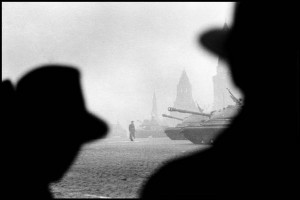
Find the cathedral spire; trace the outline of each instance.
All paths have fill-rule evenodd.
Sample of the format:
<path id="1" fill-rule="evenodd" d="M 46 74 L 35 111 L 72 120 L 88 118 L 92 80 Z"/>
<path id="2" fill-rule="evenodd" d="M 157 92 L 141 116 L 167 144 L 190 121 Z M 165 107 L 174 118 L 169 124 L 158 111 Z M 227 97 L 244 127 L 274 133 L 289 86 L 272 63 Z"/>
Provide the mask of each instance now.
<path id="1" fill-rule="evenodd" d="M 226 19 L 223 27 L 223 31 L 228 31 L 229 29 L 229 27 L 226 21 Z"/>
<path id="2" fill-rule="evenodd" d="M 185 70 L 183 70 L 178 84 L 177 87 L 177 93 L 176 97 L 173 108 L 174 107 L 178 109 L 182 109 L 192 111 L 198 111 L 198 110 L 193 99 L 192 92 L 192 86 Z M 169 114 L 176 117 L 183 118 L 189 116 L 189 114 L 179 113 L 175 113 L 173 112 Z"/>
<path id="3" fill-rule="evenodd" d="M 181 75 L 180 80 L 178 84 L 178 86 L 192 87 L 191 86 L 191 84 L 188 77 L 186 72 L 185 69 L 184 69 Z"/>
<path id="4" fill-rule="evenodd" d="M 152 107 L 152 111 L 151 114 L 152 118 L 156 119 L 157 121 L 158 118 L 157 107 L 156 94 L 154 90 L 152 105 L 153 103 Z"/>

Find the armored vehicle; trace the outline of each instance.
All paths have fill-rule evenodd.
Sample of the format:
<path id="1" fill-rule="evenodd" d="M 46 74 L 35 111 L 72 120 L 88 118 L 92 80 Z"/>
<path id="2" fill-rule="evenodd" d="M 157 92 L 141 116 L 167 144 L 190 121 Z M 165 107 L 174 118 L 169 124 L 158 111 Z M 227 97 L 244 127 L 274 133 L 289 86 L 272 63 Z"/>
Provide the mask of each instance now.
<path id="1" fill-rule="evenodd" d="M 172 140 L 186 140 L 186 138 L 182 135 L 184 134 L 179 134 L 181 130 L 181 127 L 182 123 L 180 123 L 175 126 L 177 127 L 169 127 L 165 128 L 165 130 L 164 131 L 167 136 Z M 183 121 L 183 119 L 175 117 L 168 115 L 163 114 L 162 116 L 168 118 L 176 119 L 180 121 Z"/>
<path id="2" fill-rule="evenodd" d="M 169 127 L 165 129 L 165 132 L 168 137 L 172 140 L 186 140 L 185 136 L 183 135 L 182 130 L 183 128 L 188 127 L 200 126 L 204 121 L 208 120 L 210 115 L 208 114 L 197 112 L 185 110 L 178 109 L 171 107 L 170 107 L 167 109 L 171 112 L 175 112 L 186 113 L 192 114 L 191 115 L 183 119 L 172 117 L 173 116 L 163 115 L 163 117 L 165 117 L 174 118 L 183 121 L 175 126 L 177 127 Z"/>
<path id="3" fill-rule="evenodd" d="M 204 122 L 199 126 L 189 127 L 185 127 L 181 130 L 181 134 L 183 134 L 185 138 L 186 138 L 195 144 L 212 144 L 217 136 L 225 129 L 229 126 L 233 118 L 237 115 L 243 104 L 241 99 L 237 99 L 237 98 L 233 96 L 229 89 L 228 88 L 229 94 L 230 92 L 231 97 L 236 104 L 227 106 L 227 107 L 220 110 L 215 111 L 210 114 L 210 119 Z"/>
<path id="4" fill-rule="evenodd" d="M 140 138 L 155 137 L 166 137 L 166 135 L 164 132 L 165 126 L 161 126 L 156 120 L 152 119 L 150 120 L 144 120 L 141 125 L 137 128 L 135 134 L 136 138 Z"/>

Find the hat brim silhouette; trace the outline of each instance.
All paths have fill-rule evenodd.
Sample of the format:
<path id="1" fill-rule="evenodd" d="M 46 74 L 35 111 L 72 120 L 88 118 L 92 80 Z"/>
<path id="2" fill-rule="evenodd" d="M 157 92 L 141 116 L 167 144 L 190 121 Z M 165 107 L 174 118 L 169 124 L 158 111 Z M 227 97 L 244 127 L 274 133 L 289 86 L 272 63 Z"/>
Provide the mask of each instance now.
<path id="1" fill-rule="evenodd" d="M 221 29 L 212 29 L 202 34 L 199 39 L 201 40 L 199 42 L 207 49 L 211 52 L 225 59 L 228 57 L 226 46 L 227 38 L 228 40 L 229 31 L 225 31 Z"/>
<path id="2" fill-rule="evenodd" d="M 68 138 L 70 133 L 76 140 L 87 141 L 101 138 L 107 135 L 108 127 L 105 122 L 88 111 L 85 106 L 85 101 L 82 92 L 80 81 L 80 73 L 74 66 L 60 65 L 43 65 L 29 72 L 19 80 L 16 89 L 18 96 L 18 105 L 25 120 L 30 121 L 37 121 L 44 126 L 51 128 L 52 126 L 60 129 L 70 127 L 71 131 L 67 131 L 62 135 L 58 133 L 54 136 L 55 131 L 51 136 L 52 137 Z"/>
<path id="3" fill-rule="evenodd" d="M 84 128 L 88 134 L 87 134 L 85 139 L 86 141 L 99 139 L 105 137 L 107 133 L 108 129 L 108 128 L 105 122 L 97 117 L 91 113 L 90 112 L 86 112 L 84 120 L 85 120 L 84 126 L 85 126 Z"/>

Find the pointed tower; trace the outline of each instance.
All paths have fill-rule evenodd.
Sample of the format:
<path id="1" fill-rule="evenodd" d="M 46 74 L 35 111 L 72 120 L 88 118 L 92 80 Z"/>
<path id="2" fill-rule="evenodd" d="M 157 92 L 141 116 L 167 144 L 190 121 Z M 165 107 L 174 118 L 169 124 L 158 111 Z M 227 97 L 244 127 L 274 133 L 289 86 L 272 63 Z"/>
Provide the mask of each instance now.
<path id="1" fill-rule="evenodd" d="M 223 108 L 232 103 L 229 95 L 226 89 L 229 85 L 228 81 L 231 79 L 231 75 L 229 74 L 227 66 L 223 65 L 223 61 L 219 59 L 218 58 L 217 71 L 217 72 L 215 76 L 213 76 L 213 81 L 214 95 L 213 106 L 213 110 L 218 110 Z"/>
<path id="2" fill-rule="evenodd" d="M 158 121 L 158 117 L 157 106 L 156 95 L 154 91 L 153 98 L 153 103 L 152 107 L 151 118 L 157 121 Z"/>
<path id="3" fill-rule="evenodd" d="M 229 26 L 227 24 L 226 19 L 223 27 L 223 31 L 229 31 Z"/>
<path id="4" fill-rule="evenodd" d="M 225 65 L 225 61 L 220 58 L 218 58 L 216 74 L 213 78 L 214 95 L 213 106 L 213 110 L 218 110 L 223 108 L 229 105 L 233 105 L 235 104 L 231 98 L 229 93 L 226 88 L 229 88 L 233 93 L 239 97 L 241 96 L 237 91 L 234 86 L 232 82 L 232 76 L 228 67 L 228 66 Z M 226 22 L 225 23 L 223 27 L 223 31 L 227 31 L 230 29 L 229 28 Z"/>
<path id="5" fill-rule="evenodd" d="M 198 111 L 198 110 L 197 106 L 196 106 L 192 96 L 192 86 L 185 70 L 183 70 L 179 82 L 177 86 L 177 94 L 176 99 L 174 103 L 174 107 L 178 109 L 182 109 L 192 111 Z M 191 114 L 187 114 L 175 112 L 171 112 L 170 115 L 175 117 L 182 118 L 189 116 Z M 177 123 L 178 123 L 178 121 L 174 121 Z M 173 121 L 175 120 L 170 119 Z"/>
<path id="6" fill-rule="evenodd" d="M 180 80 L 177 86 L 177 95 L 176 99 L 175 104 L 177 103 L 178 105 L 183 106 L 180 104 L 185 103 L 191 103 L 188 101 L 192 100 L 192 87 L 188 77 L 185 70 L 183 70 Z"/>

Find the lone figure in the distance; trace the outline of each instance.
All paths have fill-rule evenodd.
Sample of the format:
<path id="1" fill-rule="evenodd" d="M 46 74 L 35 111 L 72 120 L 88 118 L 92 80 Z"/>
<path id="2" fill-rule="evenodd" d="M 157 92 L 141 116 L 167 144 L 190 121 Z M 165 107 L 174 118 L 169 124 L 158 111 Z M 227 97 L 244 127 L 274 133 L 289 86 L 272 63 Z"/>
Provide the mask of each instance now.
<path id="1" fill-rule="evenodd" d="M 129 137 L 131 141 L 134 141 L 135 137 L 135 128 L 134 121 L 131 121 L 131 124 L 129 126 Z"/>

